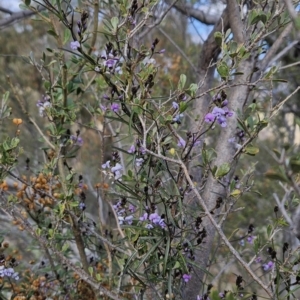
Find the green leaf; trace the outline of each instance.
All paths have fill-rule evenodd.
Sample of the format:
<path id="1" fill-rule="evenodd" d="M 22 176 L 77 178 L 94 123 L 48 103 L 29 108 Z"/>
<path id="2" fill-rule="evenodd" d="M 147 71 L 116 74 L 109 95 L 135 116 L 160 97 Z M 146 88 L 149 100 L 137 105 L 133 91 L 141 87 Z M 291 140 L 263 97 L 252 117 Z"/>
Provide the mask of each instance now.
<path id="1" fill-rule="evenodd" d="M 188 105 L 187 103 L 182 101 L 181 103 L 180 101 L 179 110 L 181 114 L 183 112 L 187 109 Z"/>
<path id="2" fill-rule="evenodd" d="M 254 156 L 259 153 L 259 148 L 257 147 L 252 146 L 248 146 L 244 149 L 244 153 L 245 153 L 249 155 Z"/>
<path id="3" fill-rule="evenodd" d="M 25 0 L 25 5 L 28 6 L 31 4 L 31 0 Z"/>
<path id="4" fill-rule="evenodd" d="M 228 78 L 229 72 L 229 68 L 223 61 L 217 68 L 217 70 L 222 79 L 226 79 L 227 76 Z"/>
<path id="5" fill-rule="evenodd" d="M 55 31 L 53 30 L 48 30 L 47 33 L 52 36 L 57 37 L 57 35 Z"/>
<path id="6" fill-rule="evenodd" d="M 93 268 L 94 267 L 89 267 L 88 270 L 91 276 L 92 276 L 94 271 Z"/>
<path id="7" fill-rule="evenodd" d="M 185 74 L 181 74 L 180 77 L 179 83 L 178 84 L 178 88 L 179 90 L 183 90 L 186 83 L 186 80 L 187 78 Z"/>
<path id="8" fill-rule="evenodd" d="M 217 168 L 215 175 L 216 178 L 220 178 L 226 175 L 230 171 L 230 167 L 229 163 L 225 163 L 223 164 Z"/>
<path id="9" fill-rule="evenodd" d="M 119 22 L 119 19 L 117 17 L 113 17 L 111 20 L 111 23 L 114 31 L 117 31 Z"/>
<path id="10" fill-rule="evenodd" d="M 215 40 L 218 46 L 221 46 L 222 45 L 223 37 L 221 32 L 215 32 L 214 35 Z"/>
<path id="11" fill-rule="evenodd" d="M 194 83 L 192 83 L 189 88 L 189 89 L 191 96 L 195 96 L 196 93 L 198 89 L 198 85 Z"/>
<path id="12" fill-rule="evenodd" d="M 64 32 L 63 44 L 65 45 L 69 40 L 71 37 L 71 31 L 69 29 L 65 29 Z"/>

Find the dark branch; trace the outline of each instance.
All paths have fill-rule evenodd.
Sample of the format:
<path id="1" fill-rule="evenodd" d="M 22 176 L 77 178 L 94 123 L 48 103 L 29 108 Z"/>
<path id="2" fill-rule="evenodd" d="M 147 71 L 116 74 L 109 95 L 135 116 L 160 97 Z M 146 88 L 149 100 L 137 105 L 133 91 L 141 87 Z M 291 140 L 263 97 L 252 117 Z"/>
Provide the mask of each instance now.
<path id="1" fill-rule="evenodd" d="M 211 14 L 206 12 L 200 9 L 196 8 L 192 5 L 187 3 L 185 4 L 177 4 L 177 2 L 174 6 L 178 11 L 185 15 L 193 18 L 207 25 L 215 25 L 218 21 L 220 17 L 221 13 L 219 14 L 215 14 L 217 13 Z M 169 4 L 170 4 L 169 1 L 165 1 Z"/>
<path id="2" fill-rule="evenodd" d="M 19 21 L 26 18 L 31 17 L 31 16 L 36 14 L 36 12 L 34 11 L 19 11 L 21 12 L 12 13 L 12 15 L 8 18 L 1 20 L 0 21 L 0 29 L 2 29 L 5 27 L 12 25 L 14 22 Z M 38 11 L 42 11 L 44 9 L 42 8 L 43 9 L 38 9 Z"/>
<path id="3" fill-rule="evenodd" d="M 10 10 L 2 7 L 0 7 L 0 11 L 11 15 L 14 13 Z"/>

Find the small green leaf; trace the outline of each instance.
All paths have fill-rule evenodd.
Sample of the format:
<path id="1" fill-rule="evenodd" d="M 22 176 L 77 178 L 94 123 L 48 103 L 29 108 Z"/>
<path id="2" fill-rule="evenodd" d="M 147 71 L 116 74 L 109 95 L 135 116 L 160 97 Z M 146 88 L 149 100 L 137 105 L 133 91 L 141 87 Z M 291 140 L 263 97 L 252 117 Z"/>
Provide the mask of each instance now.
<path id="1" fill-rule="evenodd" d="M 218 46 L 221 46 L 222 45 L 223 37 L 221 32 L 215 32 L 214 35 L 215 40 Z"/>
<path id="2" fill-rule="evenodd" d="M 178 88 L 179 90 L 183 90 L 186 83 L 186 80 L 187 78 L 185 74 L 181 74 L 180 76 L 179 85 L 178 83 Z"/>
<path id="3" fill-rule="evenodd" d="M 64 32 L 63 44 L 65 45 L 69 40 L 71 37 L 71 31 L 69 29 L 65 29 Z"/>
<path id="4" fill-rule="evenodd" d="M 217 68 L 217 70 L 222 79 L 226 79 L 227 76 L 228 78 L 229 72 L 229 68 L 223 61 Z"/>
<path id="5" fill-rule="evenodd" d="M 259 148 L 252 146 L 248 146 L 244 149 L 244 153 L 245 153 L 249 155 L 254 156 L 258 153 L 259 153 Z"/>
<path id="6" fill-rule="evenodd" d="M 116 17 L 114 17 L 111 19 L 111 23 L 114 31 L 117 31 L 118 25 L 119 23 L 119 19 Z"/>
<path id="7" fill-rule="evenodd" d="M 47 32 L 49 35 L 53 35 L 51 36 L 57 37 L 57 35 L 55 31 L 53 30 L 48 30 Z"/>
<path id="8" fill-rule="evenodd" d="M 184 112 L 187 108 L 188 106 L 189 105 L 185 102 L 180 102 L 179 109 L 180 113 Z"/>
<path id="9" fill-rule="evenodd" d="M 229 163 L 225 163 L 223 164 L 217 168 L 217 170 L 215 174 L 216 179 L 217 178 L 220 178 L 226 175 L 230 171 L 230 167 Z"/>
<path id="10" fill-rule="evenodd" d="M 230 196 L 235 197 L 239 196 L 241 193 L 242 192 L 238 189 L 234 189 L 230 194 Z"/>
<path id="11" fill-rule="evenodd" d="M 92 276 L 94 271 L 93 268 L 94 267 L 89 267 L 88 270 L 91 276 Z"/>
<path id="12" fill-rule="evenodd" d="M 198 85 L 194 83 L 192 83 L 189 88 L 189 89 L 191 96 L 195 96 L 196 92 L 198 89 Z"/>
<path id="13" fill-rule="evenodd" d="M 25 5 L 28 6 L 30 5 L 31 1 L 32 0 L 25 0 Z"/>

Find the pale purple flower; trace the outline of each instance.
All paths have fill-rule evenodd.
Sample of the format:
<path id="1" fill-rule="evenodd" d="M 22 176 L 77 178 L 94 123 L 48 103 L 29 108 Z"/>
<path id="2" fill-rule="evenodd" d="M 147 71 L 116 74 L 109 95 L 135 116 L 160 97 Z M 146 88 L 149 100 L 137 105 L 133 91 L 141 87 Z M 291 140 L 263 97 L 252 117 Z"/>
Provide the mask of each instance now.
<path id="1" fill-rule="evenodd" d="M 182 114 L 178 114 L 173 117 L 173 122 L 180 123 L 182 118 L 185 116 Z"/>
<path id="2" fill-rule="evenodd" d="M 270 270 L 274 267 L 274 263 L 271 261 L 267 262 L 269 263 L 263 264 L 262 268 L 263 266 L 264 271 L 266 271 Z"/>
<path id="3" fill-rule="evenodd" d="M 124 169 L 123 168 L 121 164 L 117 163 L 114 167 L 111 168 L 111 171 L 114 172 L 120 171 Z"/>
<path id="4" fill-rule="evenodd" d="M 251 244 L 253 244 L 253 242 L 255 238 L 255 236 L 251 236 L 253 235 L 247 237 L 247 242 Z"/>
<path id="5" fill-rule="evenodd" d="M 138 158 L 134 161 L 136 161 L 136 166 L 139 167 L 143 164 L 144 160 L 143 158 Z"/>
<path id="6" fill-rule="evenodd" d="M 216 118 L 218 118 L 225 115 L 225 113 L 224 109 L 218 107 L 214 107 L 212 113 Z"/>
<path id="7" fill-rule="evenodd" d="M 110 168 L 110 161 L 109 159 L 106 163 L 102 164 L 102 167 L 103 169 Z"/>
<path id="8" fill-rule="evenodd" d="M 179 109 L 179 104 L 177 102 L 173 101 L 172 104 L 173 108 L 175 109 Z"/>
<path id="9" fill-rule="evenodd" d="M 133 217 L 131 214 L 130 216 L 126 216 L 124 221 L 128 223 L 130 225 L 131 225 L 133 221 Z"/>
<path id="10" fill-rule="evenodd" d="M 161 218 L 157 213 L 153 213 L 149 215 L 149 220 L 154 224 L 158 224 L 160 222 Z"/>
<path id="11" fill-rule="evenodd" d="M 131 145 L 128 151 L 128 153 L 132 154 L 135 153 L 136 149 L 135 150 L 135 145 Z"/>
<path id="12" fill-rule="evenodd" d="M 165 53 L 166 50 L 165 49 L 161 49 L 158 53 L 161 54 Z"/>
<path id="13" fill-rule="evenodd" d="M 245 242 L 243 238 L 242 241 L 241 239 L 238 243 L 243 247 L 245 246 Z"/>
<path id="14" fill-rule="evenodd" d="M 149 229 L 153 229 L 153 225 L 151 224 L 146 224 L 145 228 Z"/>
<path id="15" fill-rule="evenodd" d="M 143 155 L 147 154 L 146 153 L 146 152 L 145 148 L 141 146 L 139 149 L 140 153 Z"/>
<path id="16" fill-rule="evenodd" d="M 140 221 L 146 221 L 148 218 L 148 213 L 144 213 L 142 217 L 139 218 Z"/>
<path id="17" fill-rule="evenodd" d="M 108 108 L 103 105 L 101 103 L 100 106 L 101 110 L 105 112 L 107 109 Z"/>
<path id="18" fill-rule="evenodd" d="M 262 260 L 262 258 L 258 256 L 255 260 L 256 263 L 260 263 Z"/>
<path id="19" fill-rule="evenodd" d="M 128 210 L 132 213 L 134 213 L 136 211 L 136 207 L 134 205 L 130 204 L 129 205 Z"/>
<path id="20" fill-rule="evenodd" d="M 111 106 L 111 110 L 116 113 L 117 113 L 120 107 L 119 104 L 115 103 L 112 103 Z"/>
<path id="21" fill-rule="evenodd" d="M 111 170 L 114 174 L 115 180 L 117 180 L 121 178 L 122 177 L 122 173 L 121 172 L 123 169 L 122 165 L 118 163 L 113 167 L 112 166 Z"/>
<path id="22" fill-rule="evenodd" d="M 74 41 L 70 43 L 70 46 L 72 50 L 78 50 L 76 49 L 80 48 L 80 43 L 78 41 Z"/>
<path id="23" fill-rule="evenodd" d="M 73 143 L 78 146 L 82 146 L 83 145 L 83 141 L 82 138 L 74 135 L 71 135 L 70 138 Z"/>
<path id="24" fill-rule="evenodd" d="M 222 291 L 220 294 L 219 292 L 219 296 L 221 299 L 225 298 L 225 295 Z"/>
<path id="25" fill-rule="evenodd" d="M 224 116 L 221 116 L 217 118 L 217 122 L 222 126 L 220 127 L 224 127 L 223 128 L 227 126 L 226 119 Z"/>
<path id="26" fill-rule="evenodd" d="M 87 208 L 86 207 L 85 203 L 81 202 L 79 204 L 79 209 L 83 211 Z"/>
<path id="27" fill-rule="evenodd" d="M 234 114 L 234 112 L 229 110 L 228 107 L 224 107 L 223 109 L 225 113 L 225 116 L 228 117 L 232 117 Z"/>
<path id="28" fill-rule="evenodd" d="M 205 117 L 205 122 L 210 123 L 212 123 L 215 119 L 216 118 L 215 115 L 214 115 L 211 113 L 207 113 Z"/>
<path id="29" fill-rule="evenodd" d="M 183 276 L 182 277 L 185 283 L 189 282 L 189 280 L 190 280 L 192 276 L 188 274 L 183 274 Z"/>
<path id="30" fill-rule="evenodd" d="M 224 107 L 228 105 L 228 100 L 226 99 L 222 102 L 221 106 L 222 104 L 222 107 Z"/>
<path id="31" fill-rule="evenodd" d="M 178 142 L 177 145 L 179 147 L 180 147 L 184 148 L 186 145 L 186 144 L 185 140 L 180 137 Z"/>

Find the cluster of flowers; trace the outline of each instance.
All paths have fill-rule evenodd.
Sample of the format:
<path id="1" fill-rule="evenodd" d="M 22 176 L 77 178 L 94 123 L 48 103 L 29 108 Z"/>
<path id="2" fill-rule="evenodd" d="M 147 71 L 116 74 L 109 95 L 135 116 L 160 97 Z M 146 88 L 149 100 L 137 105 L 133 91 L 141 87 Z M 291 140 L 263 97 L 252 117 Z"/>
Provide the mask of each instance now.
<path id="1" fill-rule="evenodd" d="M 225 98 L 227 97 L 225 93 L 221 91 L 221 94 L 218 94 L 213 97 L 213 100 L 216 106 L 213 108 L 212 112 L 206 114 L 205 118 L 205 122 L 210 123 L 217 121 L 218 124 L 223 128 L 227 126 L 227 119 L 228 117 L 232 117 L 234 113 L 228 109 L 227 104 L 228 106 L 228 100 Z"/>
<path id="2" fill-rule="evenodd" d="M 72 135 L 71 134 L 70 139 L 74 145 L 81 146 L 83 145 L 83 139 L 78 135 L 80 135 L 80 131 L 78 129 L 76 132 L 76 135 Z"/>
<path id="3" fill-rule="evenodd" d="M 134 215 L 133 217 L 134 212 L 135 214 L 136 208 L 134 205 L 130 204 L 127 207 L 126 204 L 127 203 L 125 198 L 123 198 L 123 199 L 117 202 L 113 207 L 117 215 L 119 222 L 120 225 L 126 224 L 131 225 L 133 221 Z"/>
<path id="4" fill-rule="evenodd" d="M 117 180 L 121 179 L 122 175 L 123 168 L 121 164 L 120 163 L 116 163 L 115 166 L 111 167 L 110 165 L 110 161 L 109 159 L 106 163 L 102 164 L 102 168 L 105 169 L 109 169 L 109 167 L 111 171 L 114 175 L 115 180 Z"/>
<path id="5" fill-rule="evenodd" d="M 147 222 L 148 223 L 144 226 L 148 229 L 151 229 L 155 227 L 153 226 L 158 226 L 162 228 L 162 229 L 166 228 L 166 225 L 163 217 L 159 216 L 155 211 L 155 213 L 151 213 L 145 212 L 143 215 L 139 220 L 143 222 Z"/>
<path id="6" fill-rule="evenodd" d="M 51 107 L 52 106 L 50 100 L 51 99 L 50 96 L 46 95 L 43 95 L 41 100 L 38 100 L 37 104 L 36 105 L 39 109 L 39 113 L 41 117 L 45 117 L 46 116 L 45 111 L 46 109 Z"/>
<path id="7" fill-rule="evenodd" d="M 112 103 L 110 106 L 110 110 L 114 112 L 114 113 L 118 113 L 120 109 L 120 105 L 116 103 Z M 100 107 L 102 111 L 107 111 L 109 108 L 101 104 Z M 109 99 L 109 97 L 105 95 L 104 96 L 105 99 Z"/>
<path id="8" fill-rule="evenodd" d="M 106 44 L 106 48 L 104 53 L 98 58 L 101 58 L 103 61 L 103 65 L 110 73 L 114 73 L 115 71 L 119 72 L 121 68 L 117 64 L 120 60 L 120 58 L 118 56 L 118 50 L 114 49 L 113 44 L 109 42 L 109 43 Z M 96 68 L 95 71 L 97 71 Z"/>
<path id="9" fill-rule="evenodd" d="M 7 277 L 14 278 L 12 279 L 19 280 L 19 276 L 18 272 L 15 272 L 13 268 L 6 268 L 6 267 L 2 265 L 1 267 L 0 265 L 0 277 L 2 277 L 2 278 L 6 276 Z"/>
<path id="10" fill-rule="evenodd" d="M 135 144 L 132 144 L 127 152 L 130 154 L 136 154 L 140 156 L 144 156 L 146 153 L 146 152 L 143 146 L 141 146 L 141 144 L 139 140 L 137 140 L 136 142 L 136 146 Z M 137 167 L 141 167 L 144 162 L 145 161 L 143 157 L 139 157 L 135 158 L 135 163 Z"/>

